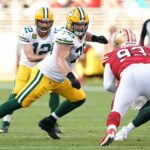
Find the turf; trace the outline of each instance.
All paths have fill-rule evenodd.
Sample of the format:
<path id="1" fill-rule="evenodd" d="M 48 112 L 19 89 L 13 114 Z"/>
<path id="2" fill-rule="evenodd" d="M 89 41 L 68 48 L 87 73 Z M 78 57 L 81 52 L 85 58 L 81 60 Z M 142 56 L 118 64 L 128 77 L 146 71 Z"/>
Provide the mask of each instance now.
<path id="1" fill-rule="evenodd" d="M 105 147 L 100 147 L 98 144 L 100 139 L 104 136 L 106 128 L 106 121 L 107 115 L 110 109 L 112 95 L 104 90 L 101 86 L 101 83 L 97 81 L 93 83 L 87 82 L 89 83 L 82 87 L 86 90 L 87 95 L 87 99 L 86 103 L 82 106 L 59 120 L 59 124 L 64 133 L 61 136 L 61 140 L 53 140 L 49 138 L 49 136 L 38 127 L 38 121 L 44 117 L 44 116 L 48 116 L 50 111 L 48 107 L 48 102 L 49 96 L 47 93 L 28 108 L 23 109 L 19 110 L 14 113 L 9 132 L 8 134 L 0 134 L 0 150 L 22 150 L 26 149 L 37 150 L 47 150 L 45 149 L 54 150 L 96 150 L 100 149 L 109 150 L 113 149 L 114 150 L 118 149 L 119 150 L 146 150 L 150 149 L 150 141 L 149 143 L 150 137 L 150 132 L 149 122 L 133 131 L 129 138 L 124 142 L 113 142 L 111 146 Z M 0 83 L 0 103 L 2 103 L 8 96 L 11 91 L 12 84 L 4 83 Z M 122 121 L 121 126 L 127 124 L 135 116 L 136 112 L 131 110 L 129 110 L 127 114 Z M 61 102 L 63 99 L 61 97 Z"/>

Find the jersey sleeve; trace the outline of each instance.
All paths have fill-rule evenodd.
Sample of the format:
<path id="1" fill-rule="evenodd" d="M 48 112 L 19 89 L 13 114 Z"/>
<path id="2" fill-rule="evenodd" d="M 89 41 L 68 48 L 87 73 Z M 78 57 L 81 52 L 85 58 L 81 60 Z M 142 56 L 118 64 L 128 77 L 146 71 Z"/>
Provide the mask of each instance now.
<path id="1" fill-rule="evenodd" d="M 19 37 L 19 43 L 24 44 L 29 44 L 30 40 L 30 33 L 32 32 L 27 32 L 29 31 L 25 30 L 29 28 L 25 27 L 21 30 Z"/>
<path id="2" fill-rule="evenodd" d="M 103 80 L 103 85 L 106 90 L 110 92 L 115 93 L 117 89 L 117 86 L 115 77 L 113 73 L 109 64 L 108 62 L 105 66 Z"/>
<path id="3" fill-rule="evenodd" d="M 74 35 L 73 34 L 67 31 L 62 31 L 58 34 L 57 35 L 55 41 L 56 43 L 61 44 L 68 46 L 74 46 L 74 39 L 73 41 Z"/>
<path id="4" fill-rule="evenodd" d="M 103 62 L 103 63 L 104 68 L 106 64 L 107 64 L 109 60 L 109 53 L 108 53 L 104 55 Z"/>

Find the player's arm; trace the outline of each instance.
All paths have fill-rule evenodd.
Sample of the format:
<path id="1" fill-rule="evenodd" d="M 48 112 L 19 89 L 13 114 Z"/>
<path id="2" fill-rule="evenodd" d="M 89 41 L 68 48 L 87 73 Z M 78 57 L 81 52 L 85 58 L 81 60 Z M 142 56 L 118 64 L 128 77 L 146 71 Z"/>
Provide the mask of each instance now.
<path id="1" fill-rule="evenodd" d="M 56 62 L 61 72 L 66 76 L 70 71 L 69 67 L 66 60 L 69 55 L 71 47 L 69 46 L 59 44 L 57 45 L 56 54 Z"/>
<path id="2" fill-rule="evenodd" d="M 70 53 L 71 47 L 69 46 L 58 44 L 58 46 L 56 50 L 56 62 L 61 72 L 70 80 L 72 87 L 77 88 L 75 89 L 80 89 L 81 87 L 80 83 L 76 78 L 73 73 L 70 69 L 68 65 L 66 60 Z"/>
<path id="3" fill-rule="evenodd" d="M 16 73 L 17 73 L 19 65 L 20 58 L 21 54 L 22 45 L 19 41 L 17 44 L 16 51 L 16 65 L 15 69 Z"/>
<path id="4" fill-rule="evenodd" d="M 23 44 L 23 49 L 26 56 L 29 61 L 34 62 L 38 62 L 45 58 L 47 54 L 40 55 L 34 54 L 32 46 L 29 44 Z"/>
<path id="5" fill-rule="evenodd" d="M 102 35 L 98 36 L 91 34 L 93 33 L 87 32 L 86 35 L 86 41 L 91 42 L 96 42 L 104 44 L 107 44 L 108 42 L 107 38 L 106 37 Z"/>
<path id="6" fill-rule="evenodd" d="M 148 21 L 145 21 L 142 28 L 139 42 L 140 45 L 144 46 L 144 41 L 146 34 L 147 30 L 146 32 L 146 26 Z M 150 20 L 149 19 L 149 21 L 150 21 Z"/>
<path id="7" fill-rule="evenodd" d="M 108 91 L 112 92 L 113 93 L 117 90 L 117 86 L 115 77 L 111 70 L 109 63 L 108 62 L 105 66 L 104 72 L 103 83 L 104 88 Z"/>

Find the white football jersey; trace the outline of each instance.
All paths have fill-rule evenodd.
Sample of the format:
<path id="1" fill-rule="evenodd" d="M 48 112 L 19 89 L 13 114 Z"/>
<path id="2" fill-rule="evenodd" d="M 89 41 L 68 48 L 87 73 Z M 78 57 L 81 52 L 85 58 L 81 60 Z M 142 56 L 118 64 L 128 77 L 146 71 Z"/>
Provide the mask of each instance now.
<path id="1" fill-rule="evenodd" d="M 72 47 L 69 55 L 66 61 L 67 61 L 68 67 L 69 65 L 71 72 L 74 69 L 75 65 L 79 58 L 82 54 L 85 48 L 85 35 L 82 40 L 79 40 L 79 39 L 76 35 L 65 28 L 62 28 L 56 35 L 54 39 L 54 44 L 53 48 L 52 53 L 47 56 L 42 61 L 38 63 L 38 67 L 42 73 L 48 77 L 49 78 L 57 82 L 61 82 L 65 80 L 65 78 L 66 78 L 64 74 L 62 74 L 58 66 L 57 67 L 56 58 L 56 54 L 57 44 L 61 44 Z"/>
<path id="2" fill-rule="evenodd" d="M 53 41 L 54 39 L 55 29 L 52 27 L 48 36 L 44 38 L 42 38 L 38 35 L 37 31 L 36 26 L 25 26 L 22 30 L 19 37 L 19 42 L 22 44 L 30 44 L 32 45 L 34 54 L 40 55 L 44 54 L 48 52 L 52 53 Z M 32 67 L 36 65 L 38 63 L 36 62 L 32 62 L 28 60 L 23 50 L 21 50 L 21 55 L 19 64 L 23 65 L 27 67 Z"/>

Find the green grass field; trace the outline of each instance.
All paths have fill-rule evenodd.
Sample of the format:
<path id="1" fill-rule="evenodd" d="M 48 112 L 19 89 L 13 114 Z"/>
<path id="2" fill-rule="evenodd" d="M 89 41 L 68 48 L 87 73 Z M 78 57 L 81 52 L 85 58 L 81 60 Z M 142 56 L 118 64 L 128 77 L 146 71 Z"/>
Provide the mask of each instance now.
<path id="1" fill-rule="evenodd" d="M 150 150 L 150 127 L 148 123 L 133 131 L 127 140 L 123 142 L 113 142 L 111 146 L 105 147 L 101 147 L 98 145 L 100 139 L 104 136 L 106 128 L 106 121 L 107 115 L 110 110 L 111 99 L 112 95 L 105 91 L 101 86 L 101 82 L 97 81 L 93 83 L 89 83 L 83 86 L 87 94 L 87 99 L 86 103 L 79 108 L 67 115 L 60 119 L 59 122 L 61 128 L 64 132 L 61 136 L 61 140 L 53 140 L 43 131 L 38 127 L 38 121 L 49 114 L 48 102 L 49 96 L 47 93 L 28 108 L 23 109 L 19 110 L 14 113 L 9 134 L 0 134 L 0 150 L 22 150 L 26 149 L 37 150 L 47 150 L 45 149 L 54 150 L 88 150 L 96 150 L 100 149 L 111 150 L 111 149 L 116 150 Z M 12 84 L 1 82 L 0 85 L 0 103 L 6 100 L 8 96 L 11 91 Z M 121 126 L 127 124 L 135 116 L 136 112 L 131 110 L 130 109 L 122 121 Z M 63 100 L 63 98 L 60 99 Z"/>

